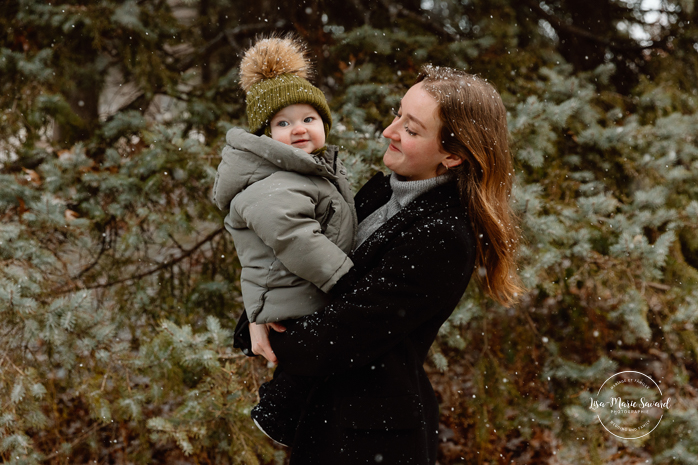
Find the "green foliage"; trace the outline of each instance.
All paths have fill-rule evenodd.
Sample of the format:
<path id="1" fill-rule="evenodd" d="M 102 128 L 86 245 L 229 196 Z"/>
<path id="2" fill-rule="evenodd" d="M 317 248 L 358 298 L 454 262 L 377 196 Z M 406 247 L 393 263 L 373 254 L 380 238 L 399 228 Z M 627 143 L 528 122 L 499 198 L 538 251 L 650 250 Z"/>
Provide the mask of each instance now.
<path id="1" fill-rule="evenodd" d="M 384 140 L 380 135 L 423 63 L 456 66 L 485 76 L 500 90 L 508 110 L 517 181 L 511 202 L 521 219 L 520 273 L 528 289 L 516 308 L 503 308 L 489 301 L 474 282 L 440 333 L 427 364 L 441 401 L 440 463 L 619 463 L 694 463 L 698 448 L 698 408 L 695 388 L 698 371 L 698 173 L 695 26 L 692 2 L 666 2 L 668 23 L 656 31 L 656 47 L 635 51 L 614 26 L 603 48 L 570 35 L 574 25 L 590 28 L 574 1 L 540 2 L 389 2 L 344 4 L 308 2 L 309 12 L 285 3 L 270 13 L 240 2 L 74 1 L 62 3 L 12 0 L 0 6 L 0 369 L 0 458 L 10 464 L 114 462 L 283 463 L 284 457 L 248 419 L 258 386 L 271 374 L 264 362 L 232 352 L 231 330 L 242 309 L 237 256 L 209 195 L 226 129 L 244 123 L 244 96 L 236 84 L 239 53 L 258 32 L 292 28 L 308 41 L 318 64 L 318 83 L 331 97 L 334 125 L 329 142 L 339 144 L 355 188 L 383 167 Z M 605 378 L 623 369 L 645 372 L 668 389 L 673 406 L 657 430 L 641 441 L 622 441 L 604 434 L 586 405 Z M 628 11 L 615 8 L 616 22 L 640 17 L 635 3 L 626 1 Z M 576 12 L 558 23 L 553 19 L 567 8 Z"/>

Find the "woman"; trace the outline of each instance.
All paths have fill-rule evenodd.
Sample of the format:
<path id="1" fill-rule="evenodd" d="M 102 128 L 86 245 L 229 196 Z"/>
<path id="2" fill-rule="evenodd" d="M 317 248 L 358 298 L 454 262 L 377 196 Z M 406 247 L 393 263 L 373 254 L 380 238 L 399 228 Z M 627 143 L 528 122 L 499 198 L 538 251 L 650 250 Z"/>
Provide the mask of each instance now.
<path id="1" fill-rule="evenodd" d="M 376 175 L 360 190 L 355 199 L 359 222 L 357 245 L 351 256 L 355 267 L 336 285 L 333 302 L 320 312 L 280 325 L 250 325 L 252 351 L 280 364 L 276 374 L 317 379 L 295 432 L 290 464 L 295 465 L 372 463 L 426 465 L 436 462 L 438 422 L 438 404 L 422 365 L 439 329 L 452 312 L 464 292 L 475 267 L 482 286 L 491 297 L 504 304 L 512 304 L 520 290 L 513 260 L 519 235 L 508 202 L 513 178 L 505 109 L 495 88 L 480 78 L 456 70 L 426 66 L 415 85 L 406 94 L 392 124 L 382 134 L 391 141 L 383 159 L 392 176 Z"/>

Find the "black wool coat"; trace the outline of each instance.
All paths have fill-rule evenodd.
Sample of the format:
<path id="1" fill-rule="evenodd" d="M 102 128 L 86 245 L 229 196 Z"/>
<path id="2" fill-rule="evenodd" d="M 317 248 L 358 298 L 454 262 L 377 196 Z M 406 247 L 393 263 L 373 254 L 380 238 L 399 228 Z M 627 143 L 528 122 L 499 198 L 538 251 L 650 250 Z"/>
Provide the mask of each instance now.
<path id="1" fill-rule="evenodd" d="M 309 397 L 296 434 L 290 461 L 290 465 L 321 465 L 388 464 L 433 465 L 436 461 L 438 422 L 438 406 L 434 392 L 423 368 L 428 351 L 440 327 L 451 314 L 465 290 L 473 271 L 475 259 L 475 239 L 466 210 L 460 203 L 455 182 L 449 182 L 423 194 L 386 222 L 351 255 L 355 267 L 338 283 L 333 301 L 321 312 L 286 322 L 287 332 L 270 332 L 270 342 L 279 362 L 279 369 L 291 375 L 318 377 L 319 381 Z M 355 199 L 359 222 L 388 201 L 392 193 L 388 177 L 378 173 L 360 190 Z"/>

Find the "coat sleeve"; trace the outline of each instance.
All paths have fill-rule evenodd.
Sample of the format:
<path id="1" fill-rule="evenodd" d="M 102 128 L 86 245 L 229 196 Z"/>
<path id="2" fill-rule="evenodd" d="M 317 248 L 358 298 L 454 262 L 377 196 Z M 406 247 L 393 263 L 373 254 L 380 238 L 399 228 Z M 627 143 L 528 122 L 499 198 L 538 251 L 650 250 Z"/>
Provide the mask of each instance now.
<path id="1" fill-rule="evenodd" d="M 324 292 L 328 292 L 341 277 L 349 271 L 353 264 L 347 254 L 322 233 L 320 224 L 316 218 L 315 208 L 318 192 L 311 179 L 289 172 L 278 172 L 261 181 L 254 183 L 238 195 L 231 206 L 243 220 L 248 228 L 254 231 L 261 240 L 274 251 L 275 255 L 290 272 L 312 283 Z"/>
<path id="2" fill-rule="evenodd" d="M 349 291 L 338 297 L 322 311 L 288 322 L 286 333 L 270 332 L 270 342 L 281 366 L 290 374 L 312 376 L 325 376 L 365 365 L 383 355 L 409 336 L 416 329 L 449 306 L 450 312 L 461 297 L 470 278 L 474 260 L 474 249 L 470 240 L 455 232 L 435 233 L 441 240 L 429 239 L 440 224 L 424 224 L 394 239 L 392 246 L 369 271 L 354 283 Z"/>

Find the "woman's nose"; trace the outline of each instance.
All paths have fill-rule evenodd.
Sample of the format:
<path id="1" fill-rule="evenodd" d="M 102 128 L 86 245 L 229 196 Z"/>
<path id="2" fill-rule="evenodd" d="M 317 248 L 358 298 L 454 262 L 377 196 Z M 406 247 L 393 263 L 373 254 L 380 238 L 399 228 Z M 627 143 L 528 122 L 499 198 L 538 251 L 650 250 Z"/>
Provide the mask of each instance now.
<path id="1" fill-rule="evenodd" d="M 395 118 L 395 119 L 389 126 L 384 129 L 383 133 L 382 133 L 384 137 L 393 140 L 397 140 L 398 136 L 399 135 L 397 129 L 396 131 L 396 126 L 398 123 L 398 118 Z"/>

